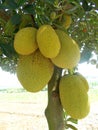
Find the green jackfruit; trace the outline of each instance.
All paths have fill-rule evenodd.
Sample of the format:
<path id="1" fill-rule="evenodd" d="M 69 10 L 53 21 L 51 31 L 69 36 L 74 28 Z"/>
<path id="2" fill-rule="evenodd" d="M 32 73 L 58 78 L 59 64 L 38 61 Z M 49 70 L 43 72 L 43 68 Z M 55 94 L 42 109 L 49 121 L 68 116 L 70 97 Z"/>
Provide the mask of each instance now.
<path id="1" fill-rule="evenodd" d="M 17 53 L 21 54 L 22 55 L 28 55 L 32 53 L 38 48 L 36 40 L 36 37 L 37 29 L 33 27 L 25 27 L 27 28 L 23 28 L 16 33 L 14 40 L 14 47 Z"/>
<path id="2" fill-rule="evenodd" d="M 61 48 L 59 53 L 55 58 L 51 58 L 52 62 L 57 66 L 63 68 L 71 69 L 76 66 L 80 59 L 80 51 L 78 46 L 76 42 L 63 31 L 61 30 L 56 30 L 56 32 L 60 40 L 61 44 Z"/>
<path id="3" fill-rule="evenodd" d="M 85 86 L 87 93 L 89 90 L 89 86 L 88 82 L 85 77 L 81 74 L 80 73 L 76 73 L 77 76 L 78 74 L 78 78 L 79 78 L 83 81 L 84 85 L 84 88 Z"/>
<path id="4" fill-rule="evenodd" d="M 60 92 L 60 97 L 62 105 L 66 112 L 73 118 L 77 119 L 81 119 L 87 116 L 89 112 L 90 108 L 88 96 L 87 90 L 85 89 L 85 85 L 83 80 L 81 80 L 81 78 L 77 75 L 66 75 L 68 76 L 63 76 L 61 79 L 59 88 Z"/>
<path id="5" fill-rule="evenodd" d="M 55 31 L 52 27 L 53 26 L 47 25 L 43 25 L 38 29 L 37 34 L 37 40 L 39 48 L 41 52 L 44 56 L 48 58 L 52 58 L 57 56 L 59 52 L 61 47 L 59 39 Z"/>
<path id="6" fill-rule="evenodd" d="M 22 85 L 26 90 L 31 92 L 35 92 L 39 91 L 44 88 L 47 83 L 48 83 L 52 76 L 54 69 L 54 67 L 51 61 L 43 56 L 40 52 L 39 50 L 38 50 L 33 53 L 33 54 L 25 56 L 21 55 L 18 62 L 17 69 L 17 75 L 18 79 Z"/>

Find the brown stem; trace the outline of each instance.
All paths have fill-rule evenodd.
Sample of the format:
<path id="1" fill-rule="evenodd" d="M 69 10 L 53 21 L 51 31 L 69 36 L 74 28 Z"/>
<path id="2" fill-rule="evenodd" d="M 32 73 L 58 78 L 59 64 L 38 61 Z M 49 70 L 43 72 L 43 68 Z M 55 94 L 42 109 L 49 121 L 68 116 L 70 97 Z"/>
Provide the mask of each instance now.
<path id="1" fill-rule="evenodd" d="M 59 94 L 59 89 L 58 85 L 59 87 L 59 82 L 61 75 L 62 70 L 56 67 L 54 73 L 54 74 L 51 80 L 48 85 L 48 103 L 47 107 L 45 111 L 45 113 L 47 120 L 49 128 L 49 130 L 64 130 L 65 126 L 64 128 L 64 114 L 62 106 L 60 101 Z"/>

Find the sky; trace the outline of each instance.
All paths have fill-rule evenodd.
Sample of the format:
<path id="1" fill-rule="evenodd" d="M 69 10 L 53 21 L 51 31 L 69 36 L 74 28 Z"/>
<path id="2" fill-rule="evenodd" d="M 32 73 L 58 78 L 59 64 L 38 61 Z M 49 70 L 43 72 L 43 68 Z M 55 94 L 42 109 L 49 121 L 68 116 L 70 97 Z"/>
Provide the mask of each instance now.
<path id="1" fill-rule="evenodd" d="M 21 85 L 18 80 L 16 74 L 12 74 L 8 72 L 4 71 L 2 71 L 1 67 L 0 69 L 0 89 L 8 87 L 21 87 Z"/>
<path id="2" fill-rule="evenodd" d="M 80 73 L 87 77 L 90 77 L 88 76 L 93 77 L 98 77 L 98 68 L 95 67 L 97 66 L 85 63 L 82 64 L 81 63 L 78 67 Z"/>
<path id="3" fill-rule="evenodd" d="M 17 78 L 16 74 L 11 74 L 8 72 L 2 71 L 1 67 L 0 69 L 0 89 L 4 88 L 13 87 L 22 87 L 20 83 Z M 79 65 L 78 69 L 79 67 L 79 72 L 86 77 L 90 77 L 88 76 L 94 77 L 98 77 L 98 69 L 95 69 L 97 68 L 93 65 L 87 64 L 86 63 L 84 64 Z"/>

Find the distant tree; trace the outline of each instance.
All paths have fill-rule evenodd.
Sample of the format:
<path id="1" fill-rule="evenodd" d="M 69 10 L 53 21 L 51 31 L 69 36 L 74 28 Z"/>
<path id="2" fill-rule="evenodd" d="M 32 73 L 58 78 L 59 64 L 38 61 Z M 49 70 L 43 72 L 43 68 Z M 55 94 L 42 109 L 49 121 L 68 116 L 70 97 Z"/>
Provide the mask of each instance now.
<path id="1" fill-rule="evenodd" d="M 41 25 L 47 24 L 51 25 L 54 29 L 58 28 L 66 32 L 70 36 L 78 43 L 80 50 L 81 55 L 80 64 L 85 62 L 89 63 L 90 62 L 96 65 L 96 69 L 98 66 L 98 14 L 98 1 L 96 0 L 27 0 L 0 0 L 0 66 L 3 70 L 8 71 L 12 73 L 16 73 L 17 62 L 19 55 L 15 50 L 13 45 L 14 41 L 14 37 L 17 32 L 21 29 L 27 27 L 34 27 L 38 29 Z M 64 112 L 60 101 L 59 98 L 58 86 L 60 78 L 62 74 L 62 69 L 58 67 L 55 67 L 54 73 L 49 83 L 48 84 L 48 107 L 47 105 L 48 114 L 46 111 L 46 115 L 48 122 L 49 126 L 49 130 L 65 130 L 63 129 L 68 128 L 77 129 L 72 125 L 67 123 L 68 120 L 72 122 L 77 123 L 77 120 L 74 119 L 70 117 Z M 64 23 L 67 19 L 64 15 L 66 14 L 71 17 L 72 21 L 68 21 L 71 22 L 70 27 L 63 27 Z M 93 54 L 96 54 L 97 59 L 92 59 Z M 54 84 L 55 86 L 57 91 L 53 91 L 53 90 Z M 65 124 L 66 125 L 59 128 L 61 124 Z M 55 97 L 55 101 L 54 103 L 53 97 Z M 69 117 L 68 119 L 66 118 Z"/>

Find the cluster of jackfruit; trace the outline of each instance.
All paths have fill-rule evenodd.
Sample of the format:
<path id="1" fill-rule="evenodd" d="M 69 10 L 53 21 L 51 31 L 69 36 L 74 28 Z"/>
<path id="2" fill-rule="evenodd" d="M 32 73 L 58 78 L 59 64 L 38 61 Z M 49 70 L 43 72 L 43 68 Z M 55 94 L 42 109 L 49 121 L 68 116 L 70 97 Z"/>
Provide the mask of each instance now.
<path id="1" fill-rule="evenodd" d="M 54 66 L 57 66 L 61 68 L 71 69 L 77 65 L 80 59 L 80 51 L 77 43 L 63 31 L 59 29 L 53 29 L 52 26 L 48 25 L 43 25 L 38 29 L 37 29 L 33 27 L 27 27 L 20 30 L 19 30 L 15 36 L 14 43 L 14 47 L 16 51 L 20 55 L 19 58 L 17 66 L 17 76 L 19 80 L 22 85 L 26 90 L 31 92 L 35 92 L 39 91 L 44 88 L 44 86 L 48 83 L 52 76 L 54 71 Z M 65 75 L 61 78 L 59 86 L 60 94 L 60 99 L 63 107 L 70 116 L 74 118 L 79 119 L 84 118 L 89 112 L 89 106 L 88 93 L 87 93 L 89 88 L 88 84 L 86 80 L 83 76 L 78 73 L 78 74 L 69 75 Z"/>
<path id="2" fill-rule="evenodd" d="M 14 47 L 16 51 L 20 55 L 19 60 L 17 66 L 17 76 L 20 82 L 25 89 L 32 92 L 36 92 L 42 89 L 48 83 L 52 76 L 54 71 L 54 65 L 55 65 L 61 68 L 65 68 L 70 69 L 76 66 L 80 59 L 80 51 L 78 46 L 76 42 L 63 31 L 58 29 L 55 30 L 51 25 L 43 25 L 37 29 L 33 27 L 28 27 L 20 29 L 16 34 L 14 40 Z"/>

